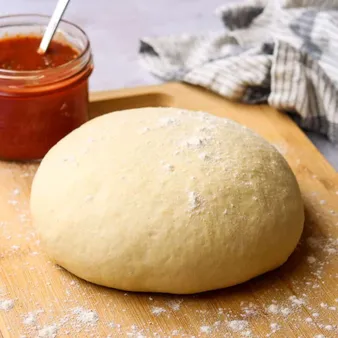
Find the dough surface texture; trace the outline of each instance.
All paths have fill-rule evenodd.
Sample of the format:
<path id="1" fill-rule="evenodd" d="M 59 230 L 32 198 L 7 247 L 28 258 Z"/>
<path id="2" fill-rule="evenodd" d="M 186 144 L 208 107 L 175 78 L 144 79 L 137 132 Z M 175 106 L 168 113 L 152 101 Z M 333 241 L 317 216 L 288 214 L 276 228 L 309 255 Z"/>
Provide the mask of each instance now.
<path id="1" fill-rule="evenodd" d="M 303 229 L 304 211 L 300 190 L 294 175 L 283 157 L 273 146 L 248 129 L 235 122 L 206 113 L 189 111 L 175 108 L 141 108 L 111 113 L 91 120 L 68 135 L 50 150 L 43 160 L 34 179 L 31 195 L 31 208 L 32 218 L 44 248 L 53 261 L 79 277 L 94 283 L 123 290 L 187 294 L 222 288 L 241 283 L 280 266 L 286 261 L 297 245 Z"/>

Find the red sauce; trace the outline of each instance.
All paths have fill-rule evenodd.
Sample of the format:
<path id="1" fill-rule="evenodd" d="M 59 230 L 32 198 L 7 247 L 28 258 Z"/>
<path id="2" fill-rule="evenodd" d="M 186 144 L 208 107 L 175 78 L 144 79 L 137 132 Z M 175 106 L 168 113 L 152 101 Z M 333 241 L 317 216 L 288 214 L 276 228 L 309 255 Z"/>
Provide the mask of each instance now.
<path id="1" fill-rule="evenodd" d="M 71 46 L 53 41 L 50 46 L 47 54 L 43 56 L 36 53 L 42 38 L 29 36 L 19 36 L 12 38 L 7 38 L 0 40 L 0 159 L 15 160 L 26 160 L 41 159 L 56 143 L 70 132 L 88 120 L 88 78 L 92 70 L 92 58 L 79 68 L 70 67 L 81 57 L 78 51 Z M 28 78 L 27 80 L 6 78 L 4 70 L 17 71 L 19 75 L 21 71 L 40 71 L 44 80 Z M 59 66 L 66 66 L 70 69 L 67 74 Z"/>
<path id="2" fill-rule="evenodd" d="M 74 49 L 71 46 L 52 40 L 48 48 L 47 52 L 43 55 L 38 54 L 37 51 L 41 42 L 41 37 L 18 36 L 17 37 L 7 38 L 0 40 L 0 69 L 23 71 L 40 70 L 49 68 L 53 68 L 64 64 L 78 57 L 79 53 Z"/>

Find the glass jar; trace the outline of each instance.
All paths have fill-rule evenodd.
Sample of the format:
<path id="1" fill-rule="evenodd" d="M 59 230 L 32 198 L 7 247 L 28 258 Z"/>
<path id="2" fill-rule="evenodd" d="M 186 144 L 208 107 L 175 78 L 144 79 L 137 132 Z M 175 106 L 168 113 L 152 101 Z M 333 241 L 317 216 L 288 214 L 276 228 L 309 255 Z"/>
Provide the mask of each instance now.
<path id="1" fill-rule="evenodd" d="M 93 62 L 89 40 L 86 35 L 80 28 L 73 24 L 62 20 L 54 37 L 55 40 L 69 45 L 78 52 L 77 56 L 69 62 L 56 67 L 39 70 L 21 71 L 9 70 L 0 68 L 0 159 L 11 160 L 34 160 L 41 159 L 56 143 L 73 130 L 88 121 L 88 79 L 93 69 Z M 42 36 L 49 20 L 49 16 L 31 15 L 17 15 L 13 16 L 0 17 L 0 39 L 18 36 Z"/>

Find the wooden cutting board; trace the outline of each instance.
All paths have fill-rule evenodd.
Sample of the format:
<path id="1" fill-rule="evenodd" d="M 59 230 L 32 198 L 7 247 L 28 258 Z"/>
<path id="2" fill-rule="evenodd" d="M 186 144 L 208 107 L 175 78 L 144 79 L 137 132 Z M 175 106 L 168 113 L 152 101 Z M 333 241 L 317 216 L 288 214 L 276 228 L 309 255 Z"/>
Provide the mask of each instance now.
<path id="1" fill-rule="evenodd" d="M 111 111 L 135 107 L 154 106 L 171 106 L 206 111 L 231 118 L 251 128 L 275 145 L 288 161 L 296 175 L 300 184 L 306 208 L 306 221 L 304 233 L 300 244 L 287 263 L 278 269 L 241 285 L 222 290 L 191 296 L 127 293 L 90 284 L 79 279 L 49 261 L 39 244 L 38 238 L 30 222 L 29 205 L 30 185 L 39 163 L 24 164 L 0 162 L 0 234 L 1 238 L 0 293 L 0 329 L 3 337 L 205 337 L 338 337 L 338 241 L 338 179 L 337 174 L 294 123 L 286 115 L 266 106 L 249 106 L 233 103 L 201 89 L 177 83 L 170 83 L 165 85 L 92 94 L 90 112 L 93 117 Z"/>

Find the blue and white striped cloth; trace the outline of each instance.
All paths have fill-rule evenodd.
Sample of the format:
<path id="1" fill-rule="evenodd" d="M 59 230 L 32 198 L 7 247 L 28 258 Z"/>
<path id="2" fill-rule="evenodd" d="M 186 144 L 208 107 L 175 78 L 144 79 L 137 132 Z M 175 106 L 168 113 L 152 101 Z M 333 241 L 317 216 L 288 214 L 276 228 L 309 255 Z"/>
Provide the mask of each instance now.
<path id="1" fill-rule="evenodd" d="M 140 54 L 143 65 L 151 72 L 165 80 L 177 80 L 204 87 L 228 98 L 252 104 L 266 102 L 277 109 L 285 111 L 293 115 L 301 127 L 307 130 L 315 131 L 325 135 L 333 142 L 338 142 L 338 0 L 252 0 L 245 3 L 224 6 L 218 10 L 226 29 L 220 32 L 213 32 L 200 35 L 188 34 L 173 36 L 145 38 L 141 40 Z"/>

